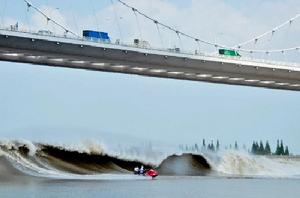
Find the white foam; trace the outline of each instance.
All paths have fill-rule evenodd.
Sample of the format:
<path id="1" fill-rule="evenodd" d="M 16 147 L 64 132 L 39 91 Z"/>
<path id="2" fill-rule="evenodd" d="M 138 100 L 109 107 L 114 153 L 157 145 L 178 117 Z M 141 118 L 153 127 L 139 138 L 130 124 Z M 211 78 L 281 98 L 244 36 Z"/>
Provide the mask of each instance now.
<path id="1" fill-rule="evenodd" d="M 27 159 L 23 157 L 19 154 L 15 152 L 13 153 L 8 152 L 4 152 L 4 156 L 8 159 L 15 168 L 26 174 L 34 176 L 41 176 L 58 175 L 63 174 L 56 170 L 47 169 L 40 167 L 37 165 L 33 163 L 32 163 Z"/>
<path id="2" fill-rule="evenodd" d="M 245 152 L 231 151 L 224 151 L 226 152 L 214 153 L 209 153 L 205 154 L 201 153 L 194 153 L 194 154 L 203 156 L 208 162 L 212 166 L 213 170 L 226 176 L 236 176 L 245 177 L 249 176 L 254 177 L 283 177 L 287 178 L 300 176 L 300 159 L 287 157 L 287 158 L 272 156 L 273 157 L 257 156 Z M 89 179 L 94 180 L 101 179 L 105 180 L 112 179 L 146 179 L 143 177 L 139 177 L 128 174 L 115 174 L 83 175 L 70 174 L 58 170 L 43 162 L 39 161 L 39 158 L 35 158 L 36 149 L 40 149 L 33 143 L 25 140 L 12 141 L 6 140 L 0 140 L 0 144 L 4 146 L 4 150 L 0 150 L 0 155 L 4 156 L 11 161 L 12 165 L 21 171 L 32 176 L 68 179 Z M 165 151 L 161 150 L 160 151 L 154 150 L 150 147 L 150 149 L 137 147 L 133 150 L 120 147 L 120 150 L 110 150 L 101 143 L 101 142 L 90 140 L 88 141 L 84 141 L 80 144 L 68 145 L 57 145 L 53 144 L 53 146 L 57 146 L 67 150 L 96 154 L 107 154 L 113 157 L 117 157 L 124 160 L 132 160 L 154 165 L 158 165 L 169 156 L 175 154 L 169 150 Z M 31 158 L 26 158 L 14 150 L 24 144 L 29 150 L 29 154 Z"/>
<path id="3" fill-rule="evenodd" d="M 57 176 L 49 176 L 52 178 L 62 179 L 73 180 L 146 180 L 153 179 L 150 177 L 133 175 L 131 174 L 104 174 L 86 175 L 67 174 L 63 175 Z"/>
<path id="4" fill-rule="evenodd" d="M 139 176 L 128 174 L 101 174 L 87 175 L 83 175 L 67 173 L 54 169 L 49 167 L 49 169 L 47 168 L 40 167 L 35 164 L 24 158 L 20 155 L 16 153 L 2 152 L 1 152 L 11 163 L 15 168 L 24 173 L 35 177 L 39 177 L 55 179 L 77 180 L 140 180 L 151 179 L 151 177 Z"/>
<path id="5" fill-rule="evenodd" d="M 30 141 L 22 139 L 11 141 L 13 140 L 9 140 L 5 139 L 4 140 L 0 140 L 0 145 L 6 146 L 5 147 L 10 150 L 13 149 L 14 149 L 20 146 L 24 146 L 24 145 L 29 149 L 29 153 L 27 153 L 31 156 L 34 156 L 36 152 L 37 149 L 35 145 Z"/>
<path id="6" fill-rule="evenodd" d="M 257 156 L 242 152 L 232 151 L 224 152 L 220 157 L 219 161 L 213 164 L 214 169 L 219 172 L 229 175 L 238 176 L 250 176 L 271 177 L 296 177 L 300 175 L 300 162 L 296 160 L 287 159 L 279 158 L 269 158 L 265 156 Z"/>
<path id="7" fill-rule="evenodd" d="M 19 145 L 20 144 L 22 144 L 26 145 L 29 150 L 29 156 L 34 156 L 37 150 L 37 147 L 30 141 L 22 139 L 18 140 Z"/>

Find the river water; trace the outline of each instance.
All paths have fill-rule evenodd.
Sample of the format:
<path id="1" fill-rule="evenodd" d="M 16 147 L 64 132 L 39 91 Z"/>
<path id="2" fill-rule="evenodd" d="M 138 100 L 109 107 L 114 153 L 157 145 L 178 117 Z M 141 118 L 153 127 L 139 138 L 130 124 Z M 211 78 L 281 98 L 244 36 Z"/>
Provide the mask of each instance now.
<path id="1" fill-rule="evenodd" d="M 136 197 L 139 198 L 167 198 L 165 197 L 178 198 L 186 197 L 193 198 L 281 198 L 292 198 L 299 197 L 300 193 L 300 179 L 294 179 L 246 178 L 229 178 L 207 177 L 159 177 L 154 180 L 106 180 L 96 181 L 98 180 L 62 180 L 52 179 L 32 178 L 22 179 L 19 181 L 10 182 L 1 180 L 0 185 L 0 197 L 9 198 L 21 197 L 28 198 L 34 197 L 45 198 L 59 197 L 70 198 L 79 198 L 83 197 L 88 198 L 102 197 L 109 198 L 119 198 L 117 197 L 132 198 Z"/>

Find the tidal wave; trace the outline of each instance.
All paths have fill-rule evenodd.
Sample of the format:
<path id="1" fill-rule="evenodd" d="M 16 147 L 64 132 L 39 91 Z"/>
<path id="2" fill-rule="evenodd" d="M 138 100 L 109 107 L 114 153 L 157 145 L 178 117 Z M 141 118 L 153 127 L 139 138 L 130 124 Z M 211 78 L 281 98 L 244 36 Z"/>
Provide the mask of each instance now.
<path id="1" fill-rule="evenodd" d="M 138 159 L 131 156 L 126 156 L 125 154 L 119 155 L 114 152 L 108 152 L 99 145 L 89 144 L 89 149 L 84 149 L 68 146 L 59 146 L 50 144 L 36 143 L 28 141 L 0 141 L 0 179 L 5 178 L 27 176 L 68 179 L 144 179 L 144 177 L 140 177 L 132 175 L 132 171 L 135 167 L 143 165 L 146 168 L 153 168 L 159 171 L 159 175 L 172 176 L 204 176 L 235 177 L 296 177 L 300 176 L 300 160 L 296 157 L 272 157 L 254 156 L 247 153 L 232 151 L 228 151 L 216 153 L 175 153 L 168 155 L 162 155 L 160 161 L 150 159 L 146 160 L 147 156 Z"/>

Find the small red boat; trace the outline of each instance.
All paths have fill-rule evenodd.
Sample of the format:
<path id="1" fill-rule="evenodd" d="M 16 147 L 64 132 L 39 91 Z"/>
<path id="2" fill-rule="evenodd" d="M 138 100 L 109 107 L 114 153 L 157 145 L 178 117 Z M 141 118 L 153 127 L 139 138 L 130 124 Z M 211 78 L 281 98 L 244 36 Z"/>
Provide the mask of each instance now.
<path id="1" fill-rule="evenodd" d="M 150 169 L 145 171 L 145 176 L 149 176 L 153 178 L 157 177 L 158 176 L 158 172 L 157 171 L 153 169 Z"/>
<path id="2" fill-rule="evenodd" d="M 158 171 L 154 169 L 144 169 L 143 165 L 141 168 L 135 167 L 134 169 L 134 173 L 135 175 L 148 176 L 154 178 L 158 176 Z"/>

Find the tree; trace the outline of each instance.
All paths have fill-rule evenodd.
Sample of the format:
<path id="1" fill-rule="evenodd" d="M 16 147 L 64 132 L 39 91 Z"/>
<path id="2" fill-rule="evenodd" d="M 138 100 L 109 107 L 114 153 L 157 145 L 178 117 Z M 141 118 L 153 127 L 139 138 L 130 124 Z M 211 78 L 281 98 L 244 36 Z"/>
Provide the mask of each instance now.
<path id="1" fill-rule="evenodd" d="M 253 141 L 251 152 L 253 154 L 257 154 L 257 149 L 255 141 Z"/>
<path id="2" fill-rule="evenodd" d="M 284 155 L 284 150 L 283 141 L 281 139 L 280 148 L 280 155 Z"/>
<path id="3" fill-rule="evenodd" d="M 279 140 L 277 140 L 277 145 L 275 153 L 275 155 L 280 155 L 281 151 L 280 153 L 280 149 Z"/>
<path id="4" fill-rule="evenodd" d="M 289 150 L 287 145 L 285 148 L 284 155 L 289 156 Z"/>
<path id="5" fill-rule="evenodd" d="M 260 145 L 258 142 L 253 141 L 251 152 L 253 154 L 259 155 L 263 155 L 265 152 L 264 146 L 262 142 L 263 141 L 260 141 Z"/>
<path id="6" fill-rule="evenodd" d="M 213 143 L 213 140 L 211 143 L 211 151 L 215 151 L 215 147 Z"/>
<path id="7" fill-rule="evenodd" d="M 257 141 L 255 144 L 256 149 L 256 153 L 254 153 L 258 155 L 259 153 L 259 145 Z"/>
<path id="8" fill-rule="evenodd" d="M 216 150 L 217 151 L 219 151 L 220 147 L 219 139 L 218 141 L 217 139 Z"/>
<path id="9" fill-rule="evenodd" d="M 270 155 L 271 153 L 271 149 L 268 141 L 266 141 L 265 152 L 266 155 Z"/>
<path id="10" fill-rule="evenodd" d="M 206 150 L 206 146 L 205 139 L 203 139 L 202 144 L 202 150 Z"/>
<path id="11" fill-rule="evenodd" d="M 237 141 L 235 141 L 235 147 L 234 145 L 236 151 L 237 149 L 238 151 L 238 146 Z"/>
<path id="12" fill-rule="evenodd" d="M 258 150 L 258 154 L 263 155 L 265 154 L 265 151 L 264 146 L 262 141 L 261 140 L 259 146 Z"/>
<path id="13" fill-rule="evenodd" d="M 186 144 L 185 149 L 185 151 L 188 151 L 188 146 Z"/>

